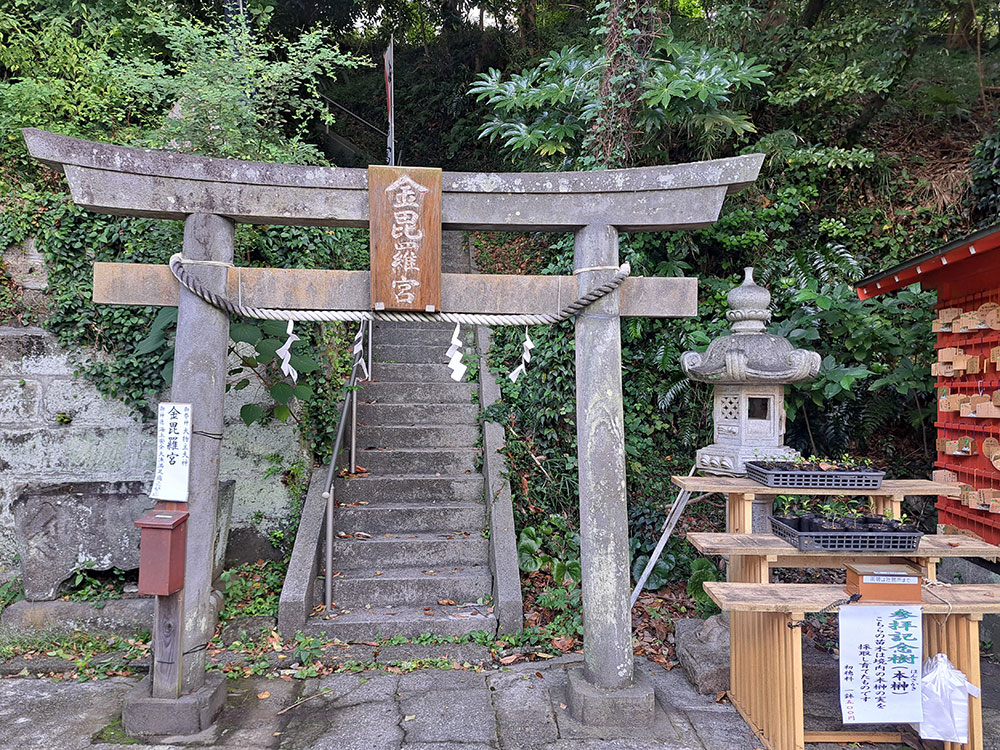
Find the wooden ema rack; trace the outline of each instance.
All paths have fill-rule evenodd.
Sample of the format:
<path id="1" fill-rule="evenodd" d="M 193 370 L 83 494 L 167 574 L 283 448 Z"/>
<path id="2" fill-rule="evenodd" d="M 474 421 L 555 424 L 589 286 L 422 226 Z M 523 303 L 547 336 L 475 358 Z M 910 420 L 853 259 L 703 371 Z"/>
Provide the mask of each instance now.
<path id="1" fill-rule="evenodd" d="M 729 555 L 728 582 L 707 582 L 704 589 L 723 610 L 730 612 L 730 700 L 767 750 L 804 750 L 806 743 L 902 742 L 899 732 L 874 732 L 855 729 L 805 732 L 803 710 L 802 640 L 800 630 L 789 625 L 846 597 L 842 585 L 769 583 L 770 567 L 843 567 L 846 562 L 907 564 L 919 568 L 926 579 L 936 580 L 936 564 L 945 556 L 1000 558 L 1000 547 L 964 536 L 924 536 L 916 552 L 908 555 L 863 555 L 850 551 L 800 551 L 770 534 L 735 533 L 751 531 L 751 510 L 754 499 L 779 495 L 841 495 L 870 496 L 875 507 L 897 513 L 904 494 L 956 496 L 958 487 L 924 480 L 885 481 L 881 490 L 852 492 L 798 488 L 769 488 L 740 477 L 672 477 L 674 485 L 697 492 L 721 492 L 729 495 L 728 534 L 688 534 L 687 539 L 703 553 Z M 984 613 L 1000 613 L 1000 585 L 965 585 L 922 587 L 925 653 L 945 653 L 974 685 L 981 686 L 979 659 L 979 623 Z M 981 699 L 970 698 L 970 742 L 964 745 L 944 743 L 945 750 L 983 750 Z"/>

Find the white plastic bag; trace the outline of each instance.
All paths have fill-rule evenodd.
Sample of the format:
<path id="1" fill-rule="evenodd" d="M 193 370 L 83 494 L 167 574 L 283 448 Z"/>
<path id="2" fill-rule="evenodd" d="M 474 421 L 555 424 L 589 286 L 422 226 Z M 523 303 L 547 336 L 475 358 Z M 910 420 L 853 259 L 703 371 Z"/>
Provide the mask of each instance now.
<path id="1" fill-rule="evenodd" d="M 980 689 L 969 682 L 963 672 L 954 667 L 945 654 L 939 653 L 933 657 L 926 660 L 923 666 L 921 683 L 922 695 L 923 719 L 919 726 L 919 734 L 922 739 L 932 739 L 964 744 L 968 742 L 969 711 L 968 703 L 969 696 L 980 697 Z"/>

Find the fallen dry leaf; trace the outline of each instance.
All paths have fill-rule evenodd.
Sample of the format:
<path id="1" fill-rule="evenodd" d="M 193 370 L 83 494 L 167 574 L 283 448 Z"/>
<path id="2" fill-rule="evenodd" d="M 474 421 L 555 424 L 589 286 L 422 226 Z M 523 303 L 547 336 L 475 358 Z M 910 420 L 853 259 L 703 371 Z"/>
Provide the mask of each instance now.
<path id="1" fill-rule="evenodd" d="M 269 691 L 264 691 L 262 692 L 257 694 L 258 699 L 263 700 L 267 699 L 271 695 Z"/>
<path id="2" fill-rule="evenodd" d="M 575 645 L 575 638 L 568 636 L 560 636 L 552 639 L 551 643 L 553 647 L 564 653 L 570 651 Z"/>
<path id="3" fill-rule="evenodd" d="M 510 665 L 518 662 L 525 659 L 524 654 L 510 654 L 510 655 L 502 657 L 499 660 L 500 663 L 504 665 Z"/>
<path id="4" fill-rule="evenodd" d="M 438 604 L 443 606 L 454 605 L 456 604 L 456 602 L 452 600 L 448 599 L 441 599 L 443 600 L 438 600 Z"/>

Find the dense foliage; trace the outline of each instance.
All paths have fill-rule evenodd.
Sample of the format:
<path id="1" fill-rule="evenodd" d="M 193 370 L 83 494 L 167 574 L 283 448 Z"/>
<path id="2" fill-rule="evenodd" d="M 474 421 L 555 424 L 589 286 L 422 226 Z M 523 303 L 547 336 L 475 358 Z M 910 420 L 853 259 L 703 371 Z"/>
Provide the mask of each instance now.
<path id="1" fill-rule="evenodd" d="M 170 377 L 172 320 L 152 309 L 94 307 L 89 301 L 89 265 L 95 260 L 164 261 L 179 244 L 179 224 L 94 216 L 70 205 L 60 177 L 28 160 L 18 130 L 30 125 L 88 138 L 239 158 L 352 165 L 382 162 L 385 145 L 381 53 L 395 33 L 397 149 L 405 162 L 457 169 L 601 169 L 764 152 L 766 165 L 754 186 L 727 199 L 718 223 L 693 232 L 623 235 L 620 254 L 639 275 L 697 275 L 702 299 L 698 319 L 626 321 L 622 327 L 627 459 L 634 561 L 639 568 L 655 539 L 672 491 L 668 476 L 689 469 L 694 450 L 710 440 L 710 390 L 680 376 L 678 357 L 724 331 L 725 295 L 750 264 L 774 296 L 774 331 L 823 355 L 820 377 L 790 390 L 788 441 L 809 454 L 863 454 L 898 475 L 925 474 L 933 458 L 929 320 L 932 295 L 913 289 L 861 303 L 850 283 L 1000 216 L 999 13 L 993 4 L 954 0 L 777 0 L 589 0 L 573 6 L 535 0 L 489 2 L 242 3 L 154 3 L 147 0 L 17 0 L 0 8 L 0 246 L 34 235 L 49 264 L 50 306 L 44 321 L 67 345 L 92 345 L 101 354 L 82 366 L 104 392 L 142 409 Z M 493 416 L 506 425 L 523 569 L 569 581 L 578 576 L 573 330 L 565 324 L 530 331 L 537 345 L 528 375 L 514 384 L 501 377 L 505 400 Z M 296 327 L 304 381 L 293 389 L 272 366 L 277 329 L 236 323 L 233 330 L 234 388 L 263 387 L 273 398 L 247 419 L 299 419 L 305 444 L 323 455 L 343 372 L 343 333 L 337 326 Z M 363 268 L 367 239 L 357 231 L 240 226 L 236 263 L 274 266 Z M 569 237 L 472 235 L 477 261 L 485 272 L 567 273 L 573 262 Z M 711 575 L 682 542 L 673 542 L 652 583 Z M 489 364 L 505 372 L 520 355 L 520 331 L 500 331 Z M 0 274 L 0 316 L 30 320 L 10 279 Z"/>

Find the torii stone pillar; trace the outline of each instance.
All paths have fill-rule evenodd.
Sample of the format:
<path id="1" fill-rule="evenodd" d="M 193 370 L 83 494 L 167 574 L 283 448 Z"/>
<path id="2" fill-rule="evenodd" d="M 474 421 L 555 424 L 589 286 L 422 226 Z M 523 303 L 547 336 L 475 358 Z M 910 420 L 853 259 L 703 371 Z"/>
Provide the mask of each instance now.
<path id="1" fill-rule="evenodd" d="M 192 404 L 192 428 L 189 472 L 200 479 L 189 486 L 185 580 L 181 643 L 187 658 L 182 660 L 181 691 L 169 698 L 196 691 L 205 683 L 205 645 L 213 638 L 216 618 L 211 603 L 213 567 L 204 565 L 204 560 L 213 559 L 218 501 L 218 484 L 223 426 L 226 364 L 216 353 L 229 347 L 229 314 L 208 304 L 186 289 L 179 292 L 178 318 L 171 397 L 172 401 Z M 192 214 L 185 220 L 183 254 L 186 259 L 232 264 L 234 253 L 234 223 L 218 215 Z M 192 268 L 199 281 L 216 293 L 226 293 L 226 267 L 203 265 Z"/>
<path id="2" fill-rule="evenodd" d="M 752 155 L 692 164 L 584 173 L 443 174 L 442 225 L 444 229 L 575 232 L 575 282 L 569 277 L 477 276 L 442 274 L 441 311 L 504 314 L 556 313 L 567 302 L 613 275 L 617 266 L 618 232 L 693 229 L 716 222 L 725 197 L 756 180 L 764 156 Z M 569 673 L 569 705 L 576 718 L 588 724 L 647 724 L 653 720 L 653 686 L 634 673 L 631 643 L 628 540 L 621 379 L 620 317 L 625 316 L 679 317 L 697 314 L 696 279 L 628 278 L 620 288 L 589 307 L 576 321 L 577 395 L 585 647 L 585 668 Z M 65 173 L 75 203 L 100 213 L 186 220 L 185 251 L 212 248 L 212 259 L 231 259 L 232 223 L 366 227 L 369 219 L 367 170 L 252 163 L 116 147 L 27 129 L 23 134 L 33 157 Z M 203 403 L 205 423 L 195 414 L 195 429 L 209 433 L 200 469 L 192 467 L 191 498 L 204 498 L 190 524 L 187 577 L 183 597 L 185 642 L 178 654 L 185 677 L 180 698 L 154 698 L 148 693 L 126 704 L 126 725 L 141 734 L 200 732 L 218 707 L 218 691 L 210 685 L 196 688 L 204 658 L 196 649 L 215 621 L 200 619 L 212 611 L 207 577 L 212 566 L 211 544 L 200 540 L 213 538 L 218 453 L 214 397 L 222 386 L 227 343 L 218 330 L 201 347 L 192 345 L 188 356 L 179 342 L 173 397 Z M 247 306 L 279 309 L 372 310 L 369 272 L 200 267 L 199 274 L 222 287 Z M 185 297 L 167 267 L 130 264 L 96 264 L 94 301 L 114 304 L 175 305 Z M 181 305 L 178 330 L 205 334 L 195 321 L 204 313 L 200 307 Z M 195 704 L 201 713 L 186 726 L 154 731 Z"/>
<path id="3" fill-rule="evenodd" d="M 600 688 L 624 688 L 632 679 L 632 639 L 631 635 L 628 519 L 626 494 L 619 302 L 617 291 L 600 299 L 577 316 L 575 326 L 577 425 L 585 675 L 587 681 Z M 614 226 L 590 225 L 576 231 L 574 249 L 574 261 L 580 294 L 608 280 L 618 266 L 618 234 Z"/>

